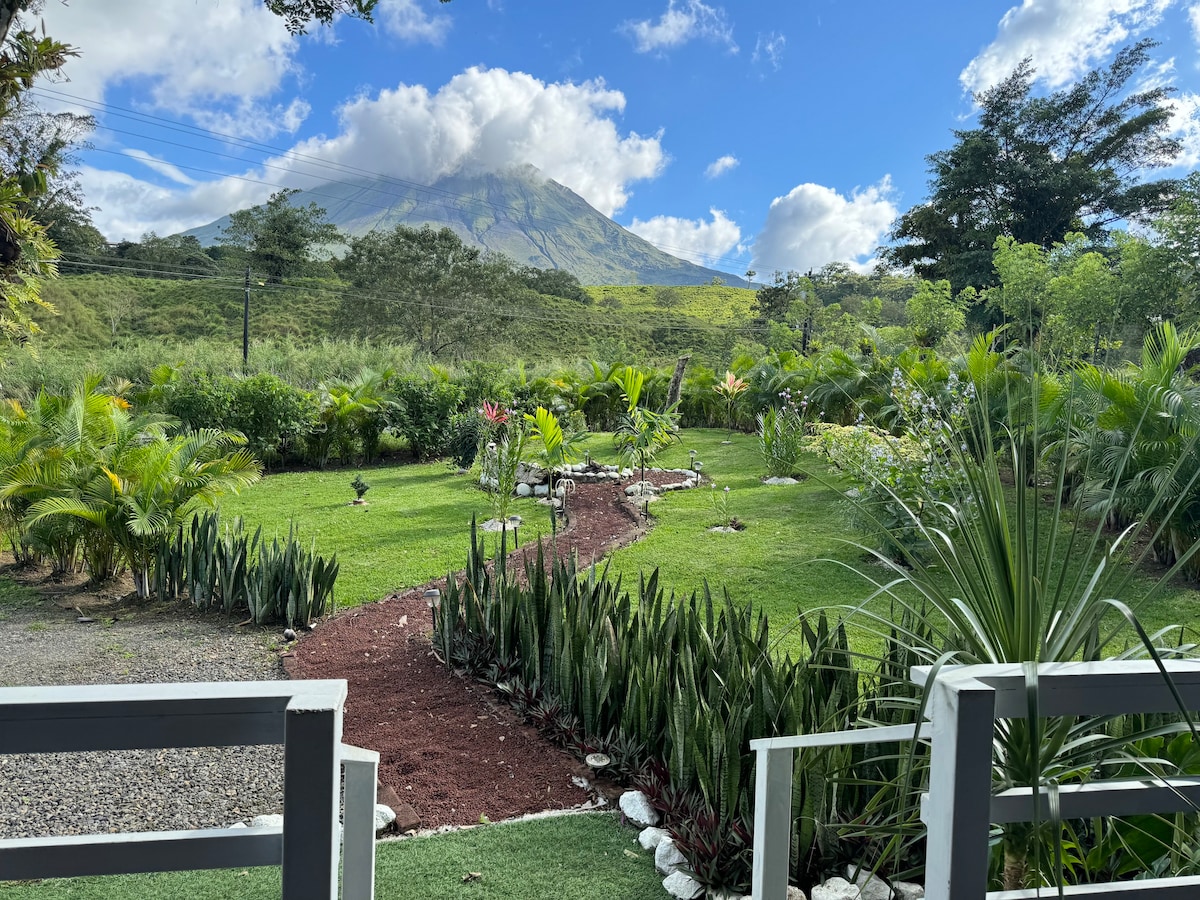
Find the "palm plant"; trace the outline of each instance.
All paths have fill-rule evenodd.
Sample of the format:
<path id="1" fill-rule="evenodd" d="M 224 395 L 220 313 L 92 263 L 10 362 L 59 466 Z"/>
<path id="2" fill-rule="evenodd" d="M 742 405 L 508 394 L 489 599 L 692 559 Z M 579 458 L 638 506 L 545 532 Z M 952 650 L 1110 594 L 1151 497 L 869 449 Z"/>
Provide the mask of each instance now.
<path id="1" fill-rule="evenodd" d="M 261 464 L 247 451 L 238 448 L 246 441 L 239 435 L 204 429 L 168 437 L 161 428 L 129 418 L 120 421 L 112 443 L 104 449 L 96 473 L 75 495 L 43 497 L 29 507 L 28 523 L 67 518 L 79 520 L 111 540 L 120 558 L 132 571 L 138 599 L 150 598 L 153 569 L 161 543 L 173 535 L 197 510 L 213 506 L 220 495 L 254 483 L 261 475 Z"/>
<path id="2" fill-rule="evenodd" d="M 387 386 L 394 373 L 390 370 L 379 372 L 369 369 L 364 369 L 348 381 L 335 379 L 318 385 L 319 403 L 319 415 L 324 431 L 318 443 L 318 466 L 325 468 L 334 449 L 343 461 L 351 456 L 356 438 L 361 448 L 364 461 L 371 462 L 378 452 L 379 441 L 386 426 L 386 413 L 396 405 L 389 395 Z"/>
<path id="3" fill-rule="evenodd" d="M 555 415 L 544 407 L 538 406 L 534 414 L 526 414 L 525 418 L 531 427 L 529 437 L 540 446 L 537 457 L 547 471 L 549 496 L 553 502 L 555 495 L 555 476 L 562 466 L 580 459 L 577 444 L 581 435 L 568 434 L 564 431 Z M 566 499 L 564 494 L 563 503 L 564 516 L 566 513 Z"/>
<path id="4" fill-rule="evenodd" d="M 628 366 L 622 372 L 618 382 L 627 405 L 626 412 L 614 434 L 614 441 L 622 457 L 640 469 L 639 479 L 644 488 L 646 464 L 662 449 L 678 438 L 676 405 L 663 412 L 655 412 L 639 405 L 644 383 L 644 374 Z M 643 514 L 648 516 L 648 498 L 645 499 Z"/>
<path id="5" fill-rule="evenodd" d="M 1198 546 L 1191 546 L 1147 588 L 1135 588 L 1134 576 L 1200 476 L 1194 465 L 1195 435 L 1148 492 L 1132 523 L 1111 540 L 1100 516 L 1089 515 L 1089 508 L 1102 510 L 1120 498 L 1123 475 L 1136 457 L 1137 435 L 1154 411 L 1144 408 L 1130 444 L 1082 460 L 1079 477 L 1093 485 L 1088 501 L 1066 490 L 1068 453 L 1048 452 L 1055 428 L 1072 431 L 1071 440 L 1087 442 L 1078 414 L 1080 397 L 1046 389 L 1043 373 L 1027 368 L 1015 380 L 999 373 L 1015 365 L 1011 359 L 991 358 L 976 347 L 975 369 L 987 376 L 973 382 L 979 396 L 968 410 L 968 435 L 950 428 L 938 413 L 913 432 L 924 436 L 927 453 L 960 471 L 962 477 L 942 484 L 949 494 L 893 498 L 905 514 L 904 530 L 919 541 L 899 542 L 901 559 L 862 546 L 874 565 L 858 571 L 874 587 L 869 599 L 852 613 L 883 635 L 896 634 L 895 616 L 877 613 L 867 604 L 885 595 L 908 616 L 924 619 L 930 633 L 900 632 L 914 656 L 937 668 L 947 663 L 1044 663 L 1100 659 L 1123 629 L 1112 624 L 1112 613 L 1135 634 L 1134 644 L 1157 656 L 1154 641 L 1138 626 L 1135 613 L 1184 567 Z M 1139 764 L 1128 743 L 1143 735 L 1108 736 L 1111 723 L 1101 719 L 1038 719 L 1035 708 L 1029 719 L 997 722 L 993 777 L 997 789 L 1021 786 L 1041 790 L 1047 783 L 1083 780 L 1115 756 Z M 1036 822 L 1006 826 L 1002 834 L 1004 888 L 1019 889 L 1031 882 L 1063 828 Z M 989 389 L 1002 385 L 1005 420 L 993 425 Z M 1188 724 L 1162 724 L 1156 733 L 1187 732 Z M 936 518 L 921 514 L 928 503 L 941 509 Z M 1036 679 L 1031 675 L 1031 703 L 1036 704 Z M 1142 759 L 1145 771 L 1155 770 L 1153 761 Z"/>

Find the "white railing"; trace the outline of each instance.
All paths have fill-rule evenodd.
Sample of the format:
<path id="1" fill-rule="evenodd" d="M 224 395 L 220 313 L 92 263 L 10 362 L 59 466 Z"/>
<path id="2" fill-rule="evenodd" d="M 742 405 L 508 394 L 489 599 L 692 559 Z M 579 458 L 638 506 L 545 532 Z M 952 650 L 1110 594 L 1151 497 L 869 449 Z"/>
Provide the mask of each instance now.
<path id="1" fill-rule="evenodd" d="M 1017 900 L 1039 896 L 1038 891 L 987 892 L 990 825 L 1034 820 L 1034 791 L 1028 788 L 992 793 L 995 720 L 1027 718 L 1029 703 L 1025 670 L 1020 664 L 942 668 L 930 689 L 926 721 L 919 726 L 895 726 L 751 741 L 757 756 L 752 897 L 756 900 L 785 900 L 790 842 L 793 753 L 796 749 L 923 739 L 932 740 L 929 793 L 921 801 L 921 816 L 928 830 L 925 887 L 927 900 Z M 1177 712 L 1180 707 L 1154 662 L 1116 661 L 1043 665 L 1038 668 L 1037 707 L 1040 717 Z M 1060 817 L 1066 819 L 1200 810 L 1200 778 L 1153 778 L 1100 780 L 1057 788 Z M 1115 898 L 1200 897 L 1200 876 L 1063 887 L 1062 895 Z M 1164 663 L 1187 711 L 1200 710 L 1200 662 L 1170 661 Z M 1039 789 L 1036 799 L 1041 817 L 1048 818 L 1050 797 Z M 927 684 L 931 670 L 918 666 L 911 675 L 917 684 Z M 1042 889 L 1040 896 L 1057 896 L 1058 889 Z"/>
<path id="2" fill-rule="evenodd" d="M 343 843 L 343 897 L 347 900 L 372 900 L 374 887 L 374 816 L 378 754 L 341 744 L 342 710 L 348 688 L 344 680 L 283 681 L 0 688 L 0 754 L 283 744 L 284 823 L 282 827 L 227 828 L 0 840 L 0 881 L 40 878 L 282 865 L 282 900 L 338 898 L 339 843 Z M 339 842 L 339 789 L 345 768 L 344 837 Z"/>

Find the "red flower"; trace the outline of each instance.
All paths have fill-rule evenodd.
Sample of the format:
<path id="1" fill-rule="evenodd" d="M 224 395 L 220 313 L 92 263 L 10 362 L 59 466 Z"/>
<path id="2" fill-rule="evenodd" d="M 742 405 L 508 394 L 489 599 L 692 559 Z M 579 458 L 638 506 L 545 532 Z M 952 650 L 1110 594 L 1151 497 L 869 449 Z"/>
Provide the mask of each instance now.
<path id="1" fill-rule="evenodd" d="M 507 411 L 498 403 L 493 403 L 484 399 L 483 404 L 482 414 L 488 422 L 494 425 L 503 424 L 507 422 L 509 417 Z"/>

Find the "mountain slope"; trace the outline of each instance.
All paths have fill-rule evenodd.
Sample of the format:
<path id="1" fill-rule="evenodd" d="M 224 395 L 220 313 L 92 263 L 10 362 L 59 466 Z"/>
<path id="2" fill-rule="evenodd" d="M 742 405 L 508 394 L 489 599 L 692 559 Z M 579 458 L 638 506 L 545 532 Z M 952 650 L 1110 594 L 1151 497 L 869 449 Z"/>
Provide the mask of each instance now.
<path id="1" fill-rule="evenodd" d="M 710 283 L 714 277 L 739 287 L 745 282 L 736 276 L 697 265 L 665 253 L 602 214 L 568 188 L 541 176 L 535 168 L 529 166 L 503 174 L 449 175 L 428 188 L 383 178 L 330 182 L 292 196 L 292 203 L 302 206 L 314 201 L 343 232 L 353 236 L 398 225 L 450 227 L 468 244 L 505 255 L 520 264 L 569 270 L 585 284 L 693 285 Z M 214 244 L 228 221 L 228 217 L 188 231 L 206 245 Z"/>

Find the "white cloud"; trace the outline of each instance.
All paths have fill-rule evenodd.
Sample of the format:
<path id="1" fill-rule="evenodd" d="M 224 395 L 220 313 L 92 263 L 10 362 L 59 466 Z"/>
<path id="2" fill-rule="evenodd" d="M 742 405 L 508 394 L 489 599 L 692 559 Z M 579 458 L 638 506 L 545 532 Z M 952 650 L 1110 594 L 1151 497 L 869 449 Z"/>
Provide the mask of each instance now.
<path id="1" fill-rule="evenodd" d="M 995 40 L 967 65 L 960 75 L 960 82 L 967 91 L 977 92 L 995 85 L 1006 77 L 1027 57 L 1031 57 L 1039 79 L 1053 89 L 1071 82 L 1132 37 L 1158 23 L 1163 13 L 1175 0 L 1023 0 L 1020 6 L 1013 6 L 1001 19 Z"/>
<path id="2" fill-rule="evenodd" d="M 760 271 L 793 269 L 801 272 L 833 262 L 845 262 L 864 272 L 874 262 L 870 257 L 899 212 L 891 200 L 892 189 L 889 175 L 878 183 L 864 190 L 855 190 L 848 199 L 831 188 L 813 183 L 800 184 L 786 195 L 773 200 L 763 227 L 753 244 L 753 266 Z"/>
<path id="3" fill-rule="evenodd" d="M 1172 136 L 1181 142 L 1182 150 L 1174 165 L 1191 170 L 1200 165 L 1200 93 L 1182 93 L 1163 102 L 1171 110 L 1172 116 L 1167 126 Z"/>
<path id="4" fill-rule="evenodd" d="M 253 134 L 272 133 L 270 112 L 254 102 L 277 92 L 287 78 L 297 70 L 294 57 L 299 41 L 288 34 L 282 20 L 269 12 L 260 0 L 227 0 L 184 3 L 155 0 L 107 0 L 103 3 L 48 3 L 42 13 L 48 34 L 80 49 L 82 55 L 68 62 L 64 70 L 71 82 L 62 89 L 72 94 L 102 100 L 109 85 L 131 80 L 147 80 L 152 105 L 179 114 L 190 114 L 222 104 L 263 113 L 241 116 L 227 124 Z"/>
<path id="5" fill-rule="evenodd" d="M 715 178 L 731 170 L 739 165 L 739 161 L 734 155 L 723 155 L 708 166 L 705 171 L 705 176 L 710 179 Z"/>
<path id="6" fill-rule="evenodd" d="M 451 18 L 444 14 L 430 14 L 423 8 L 422 0 L 381 0 L 375 12 L 376 19 L 389 33 L 411 42 L 425 41 L 438 46 L 442 43 L 451 27 Z"/>
<path id="7" fill-rule="evenodd" d="M 1197 3 L 1189 8 L 1188 14 L 1192 29 L 1194 41 L 1200 45 L 1200 3 Z"/>
<path id="8" fill-rule="evenodd" d="M 124 154 L 142 163 L 155 172 L 178 184 L 187 185 L 194 185 L 196 181 L 170 162 L 154 156 L 145 151 L 137 149 L 128 149 L 123 151 Z"/>
<path id="9" fill-rule="evenodd" d="M 657 21 L 645 20 L 626 22 L 623 27 L 634 39 L 636 51 L 644 53 L 679 46 L 695 39 L 703 39 L 725 44 L 731 52 L 736 52 L 738 48 L 733 38 L 732 26 L 728 22 L 723 8 L 709 6 L 699 0 L 683 0 L 682 4 L 674 0 L 669 0 L 667 9 Z"/>
<path id="10" fill-rule="evenodd" d="M 306 139 L 293 148 L 296 153 L 370 172 L 423 183 L 460 172 L 491 172 L 528 164 L 575 191 L 604 214 L 611 215 L 627 203 L 631 183 L 657 176 L 667 162 L 659 135 L 645 136 L 620 131 L 613 117 L 624 109 L 625 96 L 597 81 L 578 83 L 545 83 L 527 74 L 499 69 L 470 68 L 433 93 L 421 85 L 403 86 L 350 100 L 339 110 L 340 134 Z M 109 238 L 136 236 L 148 228 L 163 232 L 196 226 L 232 210 L 262 202 L 274 188 L 230 178 L 181 191 L 136 184 L 132 177 L 89 169 L 81 177 L 90 202 L 102 208 L 93 219 Z M 266 160 L 274 168 L 244 173 L 250 179 L 305 188 L 321 180 L 345 178 L 337 170 L 317 167 L 307 161 L 287 156 Z"/>
<path id="11" fill-rule="evenodd" d="M 161 235 L 171 234 L 212 221 L 234 210 L 264 202 L 275 189 L 230 178 L 198 184 L 185 191 L 151 183 L 124 173 L 83 166 L 79 173 L 89 201 L 101 207 L 92 217 L 96 225 L 109 240 L 134 239 L 151 230 Z"/>
<path id="12" fill-rule="evenodd" d="M 754 63 L 764 62 L 770 65 L 774 70 L 778 71 L 782 64 L 782 59 L 786 44 L 786 35 L 773 31 L 767 34 L 759 34 L 756 43 L 752 59 Z"/>
<path id="13" fill-rule="evenodd" d="M 628 230 L 644 238 L 667 252 L 700 265 L 711 265 L 737 245 L 741 239 L 741 229 L 720 210 L 710 209 L 711 221 L 685 219 L 669 216 L 657 216 L 645 221 L 635 218 Z"/>

